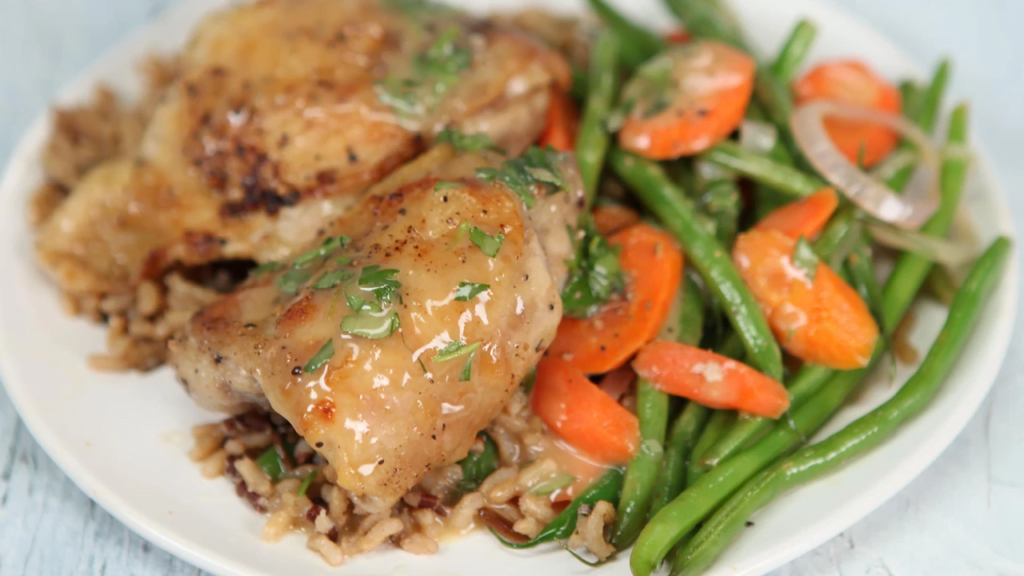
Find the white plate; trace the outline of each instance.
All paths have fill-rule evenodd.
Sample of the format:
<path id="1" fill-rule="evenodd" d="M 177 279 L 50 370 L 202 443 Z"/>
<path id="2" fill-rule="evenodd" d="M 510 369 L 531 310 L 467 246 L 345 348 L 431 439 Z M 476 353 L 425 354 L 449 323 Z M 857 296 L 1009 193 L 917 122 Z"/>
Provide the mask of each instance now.
<path id="1" fill-rule="evenodd" d="M 330 569 L 295 535 L 276 545 L 261 544 L 258 536 L 264 519 L 239 502 L 227 481 L 204 481 L 187 457 L 190 425 L 219 418 L 194 406 L 166 368 L 147 375 L 97 373 L 86 368 L 86 355 L 103 349 L 104 333 L 99 327 L 62 315 L 56 292 L 33 265 L 25 202 L 41 176 L 38 158 L 49 127 L 41 117 L 20 143 L 0 187 L 0 370 L 9 394 L 29 429 L 48 453 L 86 493 L 128 526 L 155 544 L 203 568 L 219 574 L 477 574 L 483 569 L 491 576 L 531 573 L 593 574 L 558 549 L 527 553 L 505 552 L 485 533 L 445 544 L 435 557 L 416 557 L 390 549 L 350 560 L 342 569 Z M 842 470 L 786 496 L 755 517 L 756 525 L 745 532 L 712 569 L 712 574 L 760 574 L 784 563 L 826 541 L 892 496 L 931 463 L 962 429 L 991 386 L 1007 348 L 1016 304 L 1018 275 L 1015 257 L 985 311 L 980 325 L 939 396 L 923 415 L 907 425 L 891 440 Z M 811 59 L 858 55 L 890 78 L 922 72 L 895 46 L 849 13 L 818 0 L 741 1 L 733 2 L 757 50 L 771 54 L 799 16 L 811 17 L 821 31 Z M 97 81 L 107 81 L 128 95 L 139 92 L 133 65 L 145 54 L 177 49 L 202 14 L 227 2 L 194 0 L 181 3 L 115 47 L 61 93 L 60 103 L 82 101 Z M 994 177 L 982 159 L 972 176 L 965 202 L 982 235 L 1009 234 L 1008 207 Z M 884 400 L 898 387 L 879 376 L 821 434 L 829 434 Z M 647 24 L 664 28 L 671 20 L 655 0 L 622 0 L 623 10 Z M 944 319 L 942 308 L 920 306 L 913 342 L 924 351 Z M 601 574 L 629 574 L 624 557 L 597 570 Z M 465 2 L 485 9 L 516 6 L 516 0 Z M 544 2 L 567 11 L 579 10 L 580 1 Z M 895 378 L 900 383 L 910 374 L 903 368 Z"/>

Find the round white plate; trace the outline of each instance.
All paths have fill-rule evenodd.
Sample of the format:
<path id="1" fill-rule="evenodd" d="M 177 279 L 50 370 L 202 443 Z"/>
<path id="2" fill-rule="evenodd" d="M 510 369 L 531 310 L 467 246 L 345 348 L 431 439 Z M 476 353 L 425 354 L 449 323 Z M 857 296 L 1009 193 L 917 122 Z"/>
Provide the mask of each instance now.
<path id="1" fill-rule="evenodd" d="M 190 426 L 219 418 L 194 406 L 166 368 L 145 375 L 95 373 L 86 367 L 86 356 L 105 347 L 102 328 L 63 315 L 54 289 L 34 265 L 25 202 L 40 179 L 40 152 L 50 126 L 41 117 L 20 143 L 0 187 L 0 368 L 6 389 L 32 434 L 68 475 L 94 500 L 151 542 L 207 570 L 220 574 L 365 574 L 468 575 L 485 570 L 491 576 L 531 573 L 588 574 L 592 572 L 555 547 L 528 553 L 508 552 L 483 533 L 445 544 L 435 557 L 415 557 L 396 550 L 379 551 L 351 560 L 342 569 L 332 569 L 304 547 L 304 537 L 294 535 L 275 545 L 263 544 L 258 537 L 264 520 L 236 498 L 229 482 L 204 480 L 187 456 Z M 965 352 L 939 396 L 923 415 L 908 424 L 890 441 L 840 471 L 781 498 L 754 518 L 755 522 L 710 571 L 714 574 L 761 574 L 817 546 L 867 514 L 906 485 L 941 453 L 968 421 L 992 384 L 1007 348 L 1016 304 L 1018 275 L 1014 258 Z M 810 60 L 842 56 L 860 56 L 889 78 L 922 73 L 898 48 L 850 14 L 820 0 L 734 1 L 734 5 L 757 50 L 771 55 L 795 21 L 803 15 L 812 19 L 821 31 Z M 193 24 L 207 11 L 228 3 L 223 0 L 190 0 L 179 4 L 110 51 L 60 94 L 60 104 L 85 100 L 95 82 L 106 81 L 128 96 L 139 93 L 134 64 L 146 54 L 180 48 Z M 983 157 L 973 172 L 965 202 L 984 239 L 1011 232 L 1006 202 Z M 821 434 L 828 435 L 887 398 L 910 373 L 904 367 L 891 382 L 881 373 Z M 942 308 L 921 304 L 912 341 L 924 351 L 945 318 Z M 672 20 L 656 0 L 621 0 L 623 10 L 646 24 L 663 28 Z M 516 0 L 462 1 L 482 10 L 517 6 Z M 596 570 L 601 574 L 629 574 L 625 556 Z M 546 1 L 567 12 L 581 9 L 581 0 Z"/>

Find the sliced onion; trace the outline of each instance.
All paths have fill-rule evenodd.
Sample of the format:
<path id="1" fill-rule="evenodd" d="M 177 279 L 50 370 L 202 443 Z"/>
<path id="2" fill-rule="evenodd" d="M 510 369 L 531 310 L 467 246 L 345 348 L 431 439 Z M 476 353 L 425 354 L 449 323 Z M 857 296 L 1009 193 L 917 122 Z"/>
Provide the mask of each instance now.
<path id="1" fill-rule="evenodd" d="M 876 222 L 868 222 L 867 228 L 872 237 L 880 244 L 894 248 L 914 253 L 936 263 L 955 270 L 974 260 L 978 254 L 977 248 L 971 244 L 919 233 Z"/>
<path id="2" fill-rule="evenodd" d="M 766 154 L 774 147 L 778 137 L 777 131 L 774 125 L 769 123 L 760 121 L 746 119 L 740 124 L 739 135 L 739 143 L 741 147 L 757 154 Z"/>
<path id="3" fill-rule="evenodd" d="M 796 142 L 809 161 L 824 177 L 853 202 L 877 219 L 905 229 L 918 229 L 939 207 L 938 184 L 939 154 L 925 133 L 901 116 L 829 101 L 814 101 L 797 108 L 791 116 L 790 123 Z M 898 132 L 918 148 L 920 163 L 904 194 L 898 194 L 847 160 L 829 138 L 823 122 L 824 118 L 833 116 L 882 124 Z"/>

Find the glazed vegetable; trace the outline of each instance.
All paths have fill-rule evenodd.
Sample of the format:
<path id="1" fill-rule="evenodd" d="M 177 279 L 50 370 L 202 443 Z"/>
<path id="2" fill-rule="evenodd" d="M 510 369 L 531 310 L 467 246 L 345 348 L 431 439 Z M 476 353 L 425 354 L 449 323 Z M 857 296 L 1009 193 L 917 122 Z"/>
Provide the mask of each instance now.
<path id="1" fill-rule="evenodd" d="M 650 381 L 653 386 L 670 394 L 691 399 L 711 408 L 722 409 L 735 409 L 777 419 L 789 406 L 788 394 L 782 384 L 737 361 L 697 347 L 668 341 L 655 341 L 642 349 L 633 362 L 633 366 L 640 378 Z"/>
<path id="2" fill-rule="evenodd" d="M 655 159 L 668 159 L 700 153 L 725 138 L 738 127 L 743 118 L 752 93 L 755 68 L 753 60 L 745 53 L 725 44 L 712 41 L 701 41 L 671 47 L 644 64 L 624 87 L 622 97 L 627 116 L 618 134 L 618 143 L 625 149 L 645 157 Z"/>
<path id="3" fill-rule="evenodd" d="M 585 374 L 570 363 L 558 357 L 547 357 L 537 365 L 535 384 L 531 396 L 531 407 L 534 413 L 556 434 L 576 449 L 601 462 L 611 464 L 621 464 L 629 461 L 638 448 L 639 427 L 637 417 L 588 380 Z"/>
<path id="4" fill-rule="evenodd" d="M 621 498 L 618 503 L 616 522 L 612 531 L 611 542 L 616 548 L 621 550 L 632 544 L 646 521 L 662 461 L 669 409 L 669 396 L 658 389 L 649 382 L 641 378 L 637 383 L 636 402 L 640 434 L 640 447 L 626 469 Z"/>
<path id="5" fill-rule="evenodd" d="M 617 468 L 611 468 L 581 493 L 557 516 L 540 531 L 535 537 L 524 543 L 514 543 L 505 540 L 492 529 L 494 534 L 502 544 L 509 548 L 518 549 L 530 548 L 542 543 L 566 539 L 570 537 L 575 529 L 579 510 L 581 506 L 592 506 L 600 501 L 617 502 L 621 493 L 623 481 L 623 472 Z"/>
<path id="6" fill-rule="evenodd" d="M 561 152 L 574 151 L 579 125 L 579 114 L 573 101 L 567 93 L 557 88 L 551 90 L 550 101 L 545 128 L 537 144 L 542 147 L 550 147 Z"/>
<path id="7" fill-rule="evenodd" d="M 801 104 L 816 100 L 830 100 L 894 114 L 900 114 L 902 109 L 900 91 L 859 61 L 840 60 L 821 63 L 815 66 L 796 82 L 793 87 L 796 103 Z M 895 147 L 898 141 L 897 134 L 887 127 L 867 122 L 835 118 L 826 118 L 825 123 L 826 131 L 837 147 L 850 162 L 863 167 L 870 167 L 888 155 Z"/>
<path id="8" fill-rule="evenodd" d="M 813 238 L 817 236 L 829 221 L 838 206 L 839 200 L 838 196 L 832 188 L 825 188 L 801 200 L 790 203 L 774 211 L 756 224 L 755 230 L 775 230 L 790 238 L 797 240 L 801 238 Z"/>
<path id="9" fill-rule="evenodd" d="M 564 316 L 571 318 L 586 318 L 595 314 L 614 296 L 621 294 L 626 286 L 619 255 L 620 248 L 609 243 L 608 239 L 598 232 L 589 218 L 583 217 L 576 233 L 573 257 L 567 263 L 569 276 L 562 291 L 561 297 Z"/>
<path id="10" fill-rule="evenodd" d="M 789 82 L 793 77 L 802 64 L 808 53 L 817 33 L 816 27 L 809 20 L 801 20 L 796 25 L 785 42 L 779 54 L 771 67 L 771 71 L 780 82 Z"/>
<path id="11" fill-rule="evenodd" d="M 613 169 L 631 188 L 641 200 L 681 242 L 691 263 L 700 273 L 708 287 L 718 300 L 742 340 L 750 362 L 770 377 L 778 379 L 782 374 L 781 354 L 765 319 L 752 295 L 728 257 L 725 249 L 702 225 L 689 200 L 666 176 L 663 170 L 656 164 L 613 147 L 609 155 L 609 161 Z"/>
<path id="12" fill-rule="evenodd" d="M 911 108 L 904 107 L 905 115 L 924 131 L 930 133 L 934 130 L 948 81 L 951 66 L 949 60 L 943 60 L 938 65 L 928 85 L 920 95 Z M 908 166 L 900 170 L 888 180 L 887 184 L 895 190 L 902 190 L 910 180 L 913 173 L 913 166 Z"/>
<path id="13" fill-rule="evenodd" d="M 688 484 L 687 471 L 697 440 L 711 413 L 710 409 L 696 402 L 688 402 L 674 422 L 669 432 L 666 442 L 661 474 L 650 509 L 649 514 L 652 518 L 662 508 L 678 496 Z"/>
<path id="14" fill-rule="evenodd" d="M 714 236 L 724 245 L 731 245 L 735 237 L 742 205 L 741 191 L 734 179 L 722 178 L 707 183 L 701 191 L 697 200 L 698 207 L 707 217 L 714 227 Z"/>
<path id="15" fill-rule="evenodd" d="M 609 204 L 596 206 L 592 213 L 592 218 L 594 225 L 599 233 L 603 235 L 608 236 L 640 222 L 640 216 L 634 209 L 619 205 Z"/>
<path id="16" fill-rule="evenodd" d="M 616 35 L 608 31 L 602 31 L 597 37 L 590 55 L 589 78 L 582 118 L 576 143 L 576 156 L 580 174 L 586 193 L 587 205 L 591 205 L 596 194 L 610 138 L 606 128 L 606 123 L 613 107 L 617 93 L 618 75 L 618 62 L 620 46 Z"/>
<path id="17" fill-rule="evenodd" d="M 732 141 L 724 141 L 704 153 L 701 158 L 739 173 L 782 194 L 794 197 L 803 197 L 811 194 L 827 185 L 824 180 L 765 156 L 744 149 Z"/>
<path id="18" fill-rule="evenodd" d="M 750 481 L 715 513 L 680 553 L 680 564 L 686 573 L 698 573 L 708 566 L 740 531 L 749 517 L 781 493 L 812 480 L 844 464 L 892 436 L 900 425 L 919 414 L 937 394 L 965 345 L 990 293 L 995 287 L 1012 246 L 1007 238 L 998 238 L 975 264 L 953 301 L 946 322 L 920 367 L 892 398 L 819 444 L 811 446 L 776 464 Z"/>
<path id="19" fill-rule="evenodd" d="M 622 63 L 627 69 L 631 70 L 636 68 L 662 50 L 664 43 L 658 36 L 646 29 L 633 23 L 620 14 L 603 0 L 588 0 L 591 7 L 598 16 L 617 37 Z"/>
<path id="20" fill-rule="evenodd" d="M 791 412 L 792 418 L 787 422 L 776 424 L 770 433 L 748 449 L 730 458 L 711 470 L 693 487 L 688 489 L 651 519 L 639 536 L 629 560 L 634 576 L 649 576 L 676 543 L 744 482 L 776 458 L 796 448 L 804 437 L 809 437 L 835 413 L 868 372 L 868 368 L 837 373 L 801 407 Z M 883 290 L 882 325 L 888 329 L 899 322 L 932 266 L 928 261 L 904 254 L 890 275 Z M 966 166 L 959 165 L 962 159 L 947 159 L 943 169 L 942 205 L 938 213 L 925 227 L 927 232 L 939 235 L 946 233 L 959 202 Z M 959 106 L 954 112 L 950 122 L 948 142 L 962 144 L 966 135 L 966 106 Z M 878 345 L 871 360 L 876 361 L 882 352 Z"/>
<path id="21" fill-rule="evenodd" d="M 467 493 L 475 491 L 486 478 L 498 468 L 499 460 L 497 445 L 486 432 L 482 431 L 477 435 L 477 441 L 483 446 L 477 453 L 472 448 L 466 457 L 458 462 L 463 472 L 463 477 L 457 487 L 461 493 Z"/>
<path id="22" fill-rule="evenodd" d="M 664 323 L 681 281 L 683 262 L 683 254 L 672 237 L 642 222 L 620 231 L 608 238 L 610 246 L 621 248 L 618 261 L 627 280 L 624 300 L 613 301 L 587 318 L 563 318 L 556 336 L 548 350 L 549 357 L 562 359 L 586 374 L 602 374 L 623 364 L 645 344 L 655 338 Z"/>

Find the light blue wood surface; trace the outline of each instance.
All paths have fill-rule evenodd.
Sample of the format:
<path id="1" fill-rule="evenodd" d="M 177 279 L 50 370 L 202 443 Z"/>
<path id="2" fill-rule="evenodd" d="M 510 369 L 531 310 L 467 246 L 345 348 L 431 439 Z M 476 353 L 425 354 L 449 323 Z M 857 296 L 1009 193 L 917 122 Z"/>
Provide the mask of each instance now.
<path id="1" fill-rule="evenodd" d="M 879 576 L 1024 574 L 1024 369 L 1024 314 L 1019 312 L 1011 350 L 992 393 L 961 436 L 925 473 L 889 502 L 843 534 L 777 572 L 786 575 L 822 574 Z M 948 54 L 956 58 L 953 95 L 973 102 L 974 123 L 1009 194 L 1017 231 L 1024 229 L 1024 37 L 1024 2 L 1013 0 L 841 0 L 924 63 Z M 37 445 L 19 421 L 5 394 L 0 390 L 0 576 L 36 576 L 85 574 L 178 575 L 201 574 L 197 569 L 165 553 L 136 536 L 82 494 Z M 0 0 L 0 159 L 5 160 L 30 120 L 45 109 L 53 93 L 101 52 L 172 0 Z"/>

